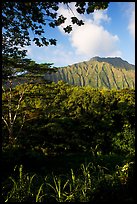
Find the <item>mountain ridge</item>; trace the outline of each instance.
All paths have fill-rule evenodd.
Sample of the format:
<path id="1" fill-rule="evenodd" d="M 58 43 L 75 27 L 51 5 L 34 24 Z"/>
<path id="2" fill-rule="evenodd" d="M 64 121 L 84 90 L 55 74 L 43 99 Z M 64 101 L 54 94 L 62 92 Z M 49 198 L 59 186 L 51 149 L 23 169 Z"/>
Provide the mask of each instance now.
<path id="1" fill-rule="evenodd" d="M 107 57 L 109 58 L 102 58 L 97 56 L 92 58 L 88 61 L 84 61 L 79 63 L 72 64 L 65 67 L 56 68 L 56 72 L 54 73 L 49 73 L 45 74 L 45 79 L 49 81 L 57 82 L 61 80 L 70 84 L 78 86 L 86 86 L 88 85 L 94 88 L 105 88 L 110 89 L 115 88 L 113 89 L 131 88 L 135 88 L 135 66 L 120 58 L 113 58 Z"/>
<path id="2" fill-rule="evenodd" d="M 92 58 L 91 57 L 90 61 L 94 61 L 92 60 L 102 62 L 107 62 L 111 64 L 115 67 L 117 67 L 124 68 L 128 70 L 129 69 L 135 69 L 135 65 L 129 63 L 125 60 L 121 59 L 123 58 L 117 57 L 105 57 L 107 58 L 103 57 L 96 56 Z"/>

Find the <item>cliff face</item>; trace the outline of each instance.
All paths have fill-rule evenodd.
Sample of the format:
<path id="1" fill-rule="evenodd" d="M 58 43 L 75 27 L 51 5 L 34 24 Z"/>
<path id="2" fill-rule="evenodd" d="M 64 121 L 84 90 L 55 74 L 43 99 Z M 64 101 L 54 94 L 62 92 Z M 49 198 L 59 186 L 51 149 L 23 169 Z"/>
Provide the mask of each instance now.
<path id="1" fill-rule="evenodd" d="M 87 61 L 82 62 L 67 66 L 68 67 L 57 68 L 57 71 L 52 73 L 46 73 L 45 75 L 45 79 L 49 81 L 52 81 L 57 82 L 60 80 L 62 80 L 70 84 L 75 85 L 82 86 L 86 86 L 88 85 L 94 88 L 120 89 L 127 88 L 135 88 L 135 66 L 130 64 L 126 61 L 125 61 L 120 58 L 106 58 L 94 57 Z"/>

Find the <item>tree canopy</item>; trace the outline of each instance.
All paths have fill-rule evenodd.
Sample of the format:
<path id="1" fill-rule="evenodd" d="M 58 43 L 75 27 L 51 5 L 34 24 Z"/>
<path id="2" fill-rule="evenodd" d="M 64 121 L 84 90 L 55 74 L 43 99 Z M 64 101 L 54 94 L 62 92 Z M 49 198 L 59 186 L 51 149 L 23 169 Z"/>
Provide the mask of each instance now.
<path id="1" fill-rule="evenodd" d="M 62 15 L 58 15 L 59 4 L 61 3 L 66 4 L 67 8 L 71 10 L 70 5 L 69 7 L 70 2 L 2 2 L 2 17 L 3 37 L 2 41 L 3 49 L 3 54 L 12 54 L 13 56 L 18 53 L 23 55 L 26 53 L 18 50 L 18 46 L 22 47 L 27 45 L 28 47 L 31 43 L 30 34 L 30 30 L 34 32 L 35 36 L 33 39 L 34 43 L 39 46 L 48 45 L 56 45 L 56 39 L 47 39 L 44 34 L 44 29 L 47 24 L 51 27 L 54 28 L 60 25 L 65 22 L 66 18 Z M 76 11 L 80 14 L 84 14 L 85 13 L 89 14 L 99 9 L 106 9 L 108 6 L 108 2 L 75 2 Z M 72 15 L 71 20 L 73 24 L 80 26 L 84 24 L 84 22 L 76 17 L 72 10 Z M 68 33 L 71 32 L 72 28 L 69 24 L 68 26 L 64 28 L 64 31 Z"/>
<path id="2" fill-rule="evenodd" d="M 22 66 L 24 63 L 24 61 L 20 63 L 21 59 L 25 57 L 27 50 L 23 47 L 30 46 L 33 41 L 37 46 L 42 47 L 40 46 L 56 45 L 56 39 L 46 37 L 45 30 L 47 27 L 52 28 L 59 26 L 64 23 L 67 19 L 63 15 L 59 15 L 58 11 L 60 4 L 64 4 L 70 10 L 72 14 L 71 20 L 72 24 L 76 24 L 81 27 L 84 23 L 82 20 L 77 18 L 73 12 L 70 5 L 71 2 L 11 2 L 2 2 L 2 55 L 3 59 L 2 61 L 3 77 L 6 77 L 10 75 L 14 74 L 13 68 L 19 67 L 19 63 Z M 78 14 L 85 14 L 85 13 L 89 14 L 95 11 L 93 10 L 106 9 L 108 6 L 108 2 L 75 2 L 76 10 Z M 73 30 L 71 25 L 67 25 L 64 29 L 64 32 L 69 33 Z M 25 60 L 25 67 L 27 62 Z M 30 34 L 33 33 L 34 37 Z"/>
<path id="3" fill-rule="evenodd" d="M 3 80 L 7 79 L 8 78 L 14 78 L 18 76 L 18 74 L 24 73 L 25 75 L 22 76 L 29 76 L 33 77 L 42 76 L 48 71 L 51 71 L 51 65 L 52 67 L 53 63 L 43 63 L 39 64 L 34 61 L 30 59 L 18 57 L 15 58 L 11 57 L 3 56 L 3 60 L 2 58 L 3 63 L 3 67 L 2 76 Z M 52 71 L 55 71 L 55 68 L 52 68 Z"/>
<path id="4" fill-rule="evenodd" d="M 59 145 L 68 146 L 72 148 L 70 151 L 76 150 L 77 147 L 81 152 L 84 147 L 89 152 L 91 147 L 95 148 L 97 144 L 99 149 L 103 152 L 115 151 L 130 152 L 134 151 L 134 140 L 135 118 L 135 90 L 131 89 L 115 90 L 104 90 L 94 89 L 90 87 L 82 87 L 72 86 L 60 80 L 58 83 L 54 83 L 49 84 L 45 83 L 24 83 L 13 88 L 3 90 L 2 99 L 3 132 L 3 140 L 9 141 L 12 133 L 12 141 L 17 137 L 19 144 L 30 145 L 50 146 Z M 22 130 L 20 131 L 21 126 Z"/>

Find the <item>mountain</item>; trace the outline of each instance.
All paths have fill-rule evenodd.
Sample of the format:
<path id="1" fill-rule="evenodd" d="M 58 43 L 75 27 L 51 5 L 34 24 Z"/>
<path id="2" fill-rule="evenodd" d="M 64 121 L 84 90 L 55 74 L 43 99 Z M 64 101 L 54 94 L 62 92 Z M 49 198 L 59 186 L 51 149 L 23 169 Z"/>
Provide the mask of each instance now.
<path id="1" fill-rule="evenodd" d="M 135 68 L 135 66 L 131 64 L 130 64 L 126 61 L 122 59 L 119 57 L 111 58 L 113 57 L 101 58 L 97 56 L 92 58 L 89 60 L 92 61 L 105 62 L 109 63 L 115 67 L 122 68 L 120 69 L 125 68 L 127 70 L 134 70 Z"/>
<path id="2" fill-rule="evenodd" d="M 86 86 L 88 85 L 94 88 L 118 89 L 129 88 L 135 88 L 135 66 L 117 57 L 113 58 L 107 57 L 109 58 L 94 57 L 87 61 L 86 61 L 67 66 L 65 67 L 57 68 L 55 73 L 46 73 L 45 75 L 45 79 L 49 81 L 57 82 L 60 80 L 64 81 L 70 84 L 78 86 Z"/>

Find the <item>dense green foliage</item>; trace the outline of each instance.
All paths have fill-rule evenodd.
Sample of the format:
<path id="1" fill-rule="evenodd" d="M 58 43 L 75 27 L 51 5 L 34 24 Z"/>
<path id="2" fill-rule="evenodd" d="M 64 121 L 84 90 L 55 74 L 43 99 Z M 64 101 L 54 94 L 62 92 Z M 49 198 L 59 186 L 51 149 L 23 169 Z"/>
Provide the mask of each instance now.
<path id="1" fill-rule="evenodd" d="M 134 163 L 135 149 L 135 89 L 111 90 L 95 89 L 88 86 L 84 87 L 71 86 L 61 81 L 49 84 L 43 83 L 28 83 L 16 86 L 13 88 L 3 90 L 2 99 L 2 114 L 9 125 L 17 112 L 16 120 L 12 124 L 12 135 L 14 138 L 12 145 L 10 143 L 8 130 L 6 125 L 3 120 L 2 127 L 2 158 L 4 175 L 3 176 L 3 184 L 4 186 L 3 199 L 10 201 L 33 200 L 33 202 L 55 200 L 59 202 L 74 201 L 98 201 L 99 195 L 102 195 L 101 200 L 110 200 L 114 198 L 121 200 L 133 199 L 134 187 L 134 168 L 128 173 L 127 169 Z M 18 164 L 23 164 L 28 172 L 37 172 L 38 175 L 43 175 L 36 179 L 33 173 L 22 176 L 24 180 L 20 181 L 22 177 L 14 177 L 13 167 Z M 87 166 L 81 166 L 82 171 L 78 170 L 80 165 L 85 162 Z M 10 180 L 6 180 L 8 175 L 11 175 Z M 11 112 L 11 120 L 9 120 L 9 112 Z M 70 174 L 67 170 L 72 169 Z M 56 172 L 52 176 L 51 172 Z M 46 175 L 48 180 L 44 180 Z M 21 186 L 20 182 L 25 182 Z M 37 179 L 38 183 L 33 180 Z M 58 176 L 54 176 L 57 172 Z M 76 186 L 74 188 L 74 181 Z"/>
<path id="2" fill-rule="evenodd" d="M 134 187 L 135 170 L 134 166 L 135 146 L 135 89 L 111 90 L 101 90 L 89 87 L 82 87 L 72 86 L 60 81 L 57 84 L 53 83 L 46 83 L 42 78 L 45 73 L 50 70 L 52 64 L 43 64 L 39 65 L 33 61 L 25 58 L 26 54 L 25 46 L 29 46 L 32 41 L 38 46 L 56 45 L 56 39 L 45 36 L 45 25 L 54 28 L 64 23 L 66 19 L 63 15 L 58 15 L 59 4 L 64 3 L 72 13 L 71 24 L 64 28 L 65 32 L 70 33 L 74 24 L 80 26 L 85 23 L 81 20 L 76 18 L 71 10 L 69 2 L 6 2 L 2 2 L 2 72 L 3 78 L 2 101 L 2 194 L 1 201 L 4 202 L 60 202 L 113 201 L 134 201 L 135 192 Z M 78 14 L 91 13 L 99 9 L 104 9 L 108 7 L 108 2 L 76 2 L 75 5 Z M 103 67 L 103 74 L 100 74 L 106 84 L 107 75 L 105 75 L 106 67 Z M 16 77 L 16 73 L 27 71 L 26 75 Z M 18 78 L 22 85 L 17 85 Z M 30 37 L 33 32 L 34 38 Z M 75 80 L 79 81 L 78 76 Z"/>
<path id="3" fill-rule="evenodd" d="M 49 84 L 27 84 L 16 86 L 12 92 L 12 114 L 16 111 L 17 102 L 19 99 L 19 93 L 22 93 L 25 87 L 26 87 L 23 98 L 20 105 L 20 109 L 14 129 L 14 137 L 17 137 L 17 144 L 33 146 L 37 145 L 46 148 L 53 144 L 54 145 L 64 145 L 64 150 L 67 149 L 73 152 L 73 145 L 75 150 L 80 148 L 80 151 L 95 148 L 98 144 L 98 149 L 102 152 L 108 152 L 108 153 L 116 148 L 116 151 L 124 151 L 124 148 L 119 147 L 126 139 L 128 147 L 133 145 L 131 141 L 134 137 L 135 119 L 135 94 L 134 90 L 123 89 L 118 91 L 114 90 L 103 90 L 93 89 L 89 87 L 73 87 L 61 81 L 56 84 L 55 83 Z M 8 111 L 8 107 L 6 103 L 7 97 L 6 99 L 7 94 L 3 92 L 3 113 L 7 118 Z M 16 135 L 18 127 L 21 125 L 22 115 L 26 115 L 25 123 L 20 135 Z M 6 135 L 6 128 L 3 125 L 3 135 Z M 3 142 L 7 141 L 5 136 Z M 131 139 L 126 137 L 130 135 Z M 125 150 L 130 151 L 127 147 Z"/>

